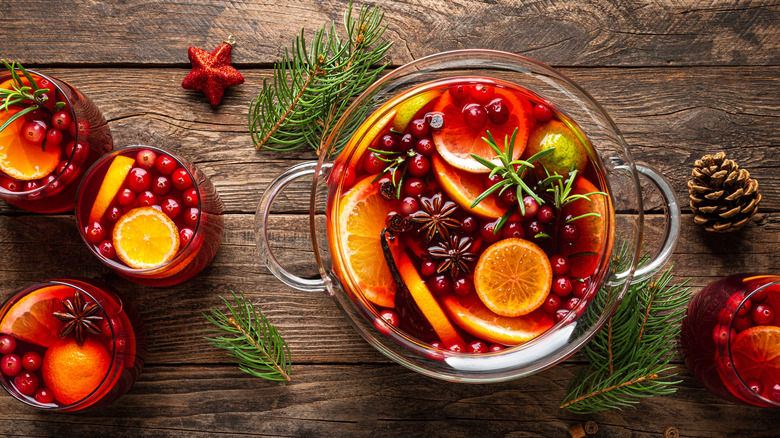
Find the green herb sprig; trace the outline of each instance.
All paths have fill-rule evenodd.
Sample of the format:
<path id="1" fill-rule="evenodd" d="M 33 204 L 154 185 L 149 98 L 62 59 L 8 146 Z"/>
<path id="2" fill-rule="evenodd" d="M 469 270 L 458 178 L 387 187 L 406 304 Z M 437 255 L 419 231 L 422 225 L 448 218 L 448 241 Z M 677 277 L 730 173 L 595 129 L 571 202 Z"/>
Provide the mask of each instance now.
<path id="1" fill-rule="evenodd" d="M 390 151 L 380 150 L 372 148 L 368 148 L 369 151 L 375 153 L 378 159 L 388 164 L 374 179 L 372 183 L 376 182 L 389 173 L 391 182 L 396 191 L 396 198 L 401 199 L 401 190 L 406 172 L 409 164 L 409 159 L 417 155 L 417 152 L 411 150 L 407 151 Z"/>
<path id="2" fill-rule="evenodd" d="M 565 218 L 561 222 L 564 207 L 573 202 L 580 200 L 587 202 L 592 202 L 590 197 L 594 195 L 607 196 L 606 192 L 600 191 L 595 191 L 583 194 L 572 193 L 573 184 L 576 179 L 578 173 L 577 169 L 572 169 L 567 178 L 556 173 L 551 175 L 543 165 L 547 177 L 539 183 L 539 187 L 544 188 L 548 192 L 552 194 L 552 202 L 556 217 L 555 223 L 557 227 L 562 224 L 571 223 L 587 217 L 596 217 L 600 218 L 601 214 L 594 212 L 586 213 L 575 217 Z M 575 257 L 579 255 L 586 255 L 592 253 L 577 253 L 569 257 Z M 550 238 L 551 236 L 544 234 L 540 234 L 534 237 L 543 237 Z"/>
<path id="3" fill-rule="evenodd" d="M 243 293 L 239 296 L 231 291 L 235 301 L 235 306 L 224 298 L 220 297 L 227 308 L 227 314 L 218 308 L 212 308 L 209 314 L 203 314 L 215 327 L 210 330 L 221 335 L 205 338 L 215 346 L 225 350 L 236 360 L 241 370 L 254 376 L 275 381 L 289 381 L 291 369 L 291 354 L 288 346 L 274 325 L 269 322 L 259 309 L 246 299 Z"/>

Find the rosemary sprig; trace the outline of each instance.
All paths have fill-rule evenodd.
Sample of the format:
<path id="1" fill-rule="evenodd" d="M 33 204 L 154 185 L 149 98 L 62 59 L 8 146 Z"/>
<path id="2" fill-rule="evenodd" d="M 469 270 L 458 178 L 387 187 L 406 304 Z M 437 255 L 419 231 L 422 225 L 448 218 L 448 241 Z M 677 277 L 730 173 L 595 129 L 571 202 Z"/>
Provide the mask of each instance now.
<path id="1" fill-rule="evenodd" d="M 254 376 L 276 381 L 289 381 L 291 368 L 290 352 L 288 346 L 275 327 L 266 318 L 259 309 L 246 299 L 243 293 L 239 296 L 231 291 L 235 301 L 234 306 L 223 297 L 220 297 L 228 309 L 228 314 L 217 308 L 210 309 L 211 314 L 204 314 L 207 320 L 217 327 L 209 330 L 221 334 L 218 336 L 205 338 L 215 346 L 225 350 L 236 360 L 241 370 Z"/>
<path id="2" fill-rule="evenodd" d="M 604 191 L 595 191 L 582 194 L 572 193 L 573 185 L 577 177 L 578 169 L 572 169 L 567 178 L 556 173 L 551 175 L 543 165 L 547 177 L 538 184 L 542 188 L 546 187 L 546 191 L 552 194 L 552 201 L 556 216 L 556 231 L 555 236 L 558 236 L 557 229 L 561 224 L 571 223 L 586 217 L 601 217 L 601 214 L 594 212 L 586 213 L 575 217 L 567 218 L 562 218 L 564 207 L 573 202 L 580 200 L 587 202 L 591 202 L 591 196 L 595 195 L 608 196 Z M 568 257 L 575 257 L 591 253 L 576 253 Z M 543 237 L 550 238 L 551 236 L 544 234 L 535 236 L 536 237 Z"/>
<path id="3" fill-rule="evenodd" d="M 391 182 L 396 191 L 396 198 L 400 200 L 401 194 L 401 190 L 406 172 L 409 164 L 408 159 L 418 155 L 414 150 L 404 151 L 390 151 L 380 150 L 372 148 L 367 149 L 376 154 L 378 159 L 388 164 L 371 182 L 375 183 L 388 173 L 390 173 Z"/>
<path id="4" fill-rule="evenodd" d="M 382 26 L 383 12 L 377 7 L 362 6 L 356 20 L 352 16 L 352 2 L 344 14 L 345 39 L 339 36 L 334 22 L 316 32 L 308 48 L 303 28 L 275 67 L 272 81 L 264 80 L 262 90 L 249 107 L 249 128 L 256 149 L 262 148 L 279 151 L 295 149 L 306 143 L 319 154 L 326 139 L 351 102 L 377 79 L 387 64 L 382 61 L 392 42 L 381 40 L 387 26 Z"/>

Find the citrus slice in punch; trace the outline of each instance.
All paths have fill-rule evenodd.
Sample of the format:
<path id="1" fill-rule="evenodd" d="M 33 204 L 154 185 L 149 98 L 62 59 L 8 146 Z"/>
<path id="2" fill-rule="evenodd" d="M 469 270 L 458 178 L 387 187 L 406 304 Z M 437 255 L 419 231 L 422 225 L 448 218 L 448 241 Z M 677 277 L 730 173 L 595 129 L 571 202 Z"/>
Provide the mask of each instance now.
<path id="1" fill-rule="evenodd" d="M 770 386 L 780 381 L 780 326 L 755 326 L 739 333 L 731 347 L 731 352 L 735 370 L 743 380 L 757 379 Z"/>
<path id="2" fill-rule="evenodd" d="M 41 370 L 46 386 L 51 389 L 56 400 L 62 404 L 67 405 L 76 403 L 88 396 L 100 385 L 108 372 L 111 361 L 111 356 L 106 347 L 101 343 L 91 337 L 87 337 L 82 345 L 78 344 L 73 336 L 69 336 L 58 341 L 48 349 L 44 357 Z"/>
<path id="3" fill-rule="evenodd" d="M 486 307 L 476 294 L 469 294 L 462 297 L 454 295 L 448 295 L 442 298 L 442 304 L 450 317 L 456 324 L 466 331 L 479 338 L 495 343 L 507 345 L 514 345 L 526 342 L 540 335 L 553 326 L 554 322 L 552 316 L 541 309 L 536 310 L 526 315 L 511 317 L 500 316 Z"/>
<path id="4" fill-rule="evenodd" d="M 0 132 L 0 169 L 12 178 L 25 181 L 34 180 L 47 176 L 56 168 L 59 163 L 61 155 L 61 147 L 49 147 L 43 148 L 42 144 L 33 143 L 25 139 L 22 131 L 26 121 L 24 117 L 20 117 L 13 122 Z M 0 112 L 0 126 L 11 116 L 21 110 L 11 106 L 8 113 Z"/>
<path id="5" fill-rule="evenodd" d="M 336 241 L 341 257 L 334 257 L 334 266 L 344 281 L 347 276 L 355 280 L 357 287 L 369 301 L 379 306 L 393 308 L 394 304 L 396 285 L 384 257 L 381 242 L 381 232 L 385 225 L 385 219 L 390 212 L 394 210 L 393 204 L 383 199 L 379 193 L 379 183 L 372 183 L 374 176 L 372 175 L 361 180 L 343 196 L 340 202 L 337 223 Z"/>
<path id="6" fill-rule="evenodd" d="M 128 266 L 137 269 L 147 269 L 156 267 L 168 262 L 175 256 L 179 248 L 179 232 L 174 222 L 163 212 L 153 207 L 141 207 L 129 211 L 118 220 L 114 227 L 113 236 L 113 244 L 117 254 Z"/>
<path id="7" fill-rule="evenodd" d="M 476 174 L 457 169 L 450 165 L 437 155 L 433 155 L 431 159 L 436 179 L 444 191 L 448 196 L 465 210 L 483 218 L 496 219 L 501 217 L 506 211 L 499 207 L 495 200 L 495 196 L 490 196 L 484 199 L 472 209 L 471 205 L 476 198 L 488 188 L 483 174 Z"/>
<path id="8" fill-rule="evenodd" d="M 446 348 L 458 343 L 462 348 L 466 345 L 429 289 L 426 284 L 417 271 L 409 257 L 406 253 L 401 253 L 397 260 L 397 267 L 402 278 L 417 306 L 430 324 Z"/>
<path id="9" fill-rule="evenodd" d="M 89 219 L 90 223 L 95 222 L 99 222 L 123 184 L 128 174 L 135 163 L 135 159 L 125 156 L 117 155 L 110 164 L 102 182 L 90 212 Z"/>
<path id="10" fill-rule="evenodd" d="M 395 131 L 403 132 L 407 127 L 417 113 L 428 104 L 442 94 L 442 91 L 437 89 L 431 89 L 408 98 L 399 104 L 396 108 L 397 114 L 393 122 L 392 127 Z"/>
<path id="11" fill-rule="evenodd" d="M 551 174 L 568 175 L 572 169 L 576 170 L 581 174 L 584 170 L 588 160 L 586 149 L 575 133 L 564 123 L 558 120 L 551 120 L 547 123 L 538 126 L 532 131 L 528 140 L 528 144 L 522 156 L 524 160 L 546 149 L 554 148 L 553 152 L 539 159 L 540 166 L 536 166 L 534 170 L 540 177 L 546 176 L 542 167 L 546 168 Z"/>
<path id="12" fill-rule="evenodd" d="M 65 310 L 62 301 L 73 297 L 73 289 L 66 286 L 55 285 L 42 288 L 25 296 L 17 302 L 9 309 L 0 326 L 0 333 L 12 335 L 18 339 L 45 347 L 53 345 L 59 338 L 63 323 L 52 316 L 53 312 Z"/>
<path id="13" fill-rule="evenodd" d="M 509 238 L 497 242 L 486 248 L 478 260 L 474 274 L 474 284 L 478 296 L 489 310 L 501 316 L 514 317 L 531 313 L 543 304 L 550 291 L 552 283 L 552 269 L 547 255 L 536 244 L 520 238 Z"/>
<path id="14" fill-rule="evenodd" d="M 572 277 L 585 278 L 594 274 L 598 266 L 602 253 L 606 250 L 607 232 L 604 228 L 608 212 L 606 195 L 598 194 L 588 195 L 589 201 L 582 199 L 574 201 L 564 207 L 564 216 L 578 217 L 590 213 L 596 213 L 600 217 L 590 216 L 572 221 L 580 229 L 580 237 L 570 245 L 564 245 L 562 251 L 570 260 L 570 273 Z M 573 185 L 572 194 L 586 195 L 600 190 L 584 177 L 578 177 Z"/>
<path id="15" fill-rule="evenodd" d="M 483 138 L 489 130 L 501 151 L 505 150 L 505 138 L 510 139 L 514 130 L 518 129 L 514 144 L 512 158 L 516 159 L 520 157 L 526 147 L 531 123 L 532 107 L 528 100 L 502 88 L 495 87 L 495 98 L 502 98 L 509 108 L 510 114 L 506 122 L 498 125 L 487 119 L 484 126 L 480 129 L 473 129 L 467 125 L 463 112 L 463 105 L 456 105 L 449 92 L 442 94 L 434 107 L 434 111 L 442 113 L 444 118 L 444 127 L 440 130 L 433 133 L 432 137 L 439 153 L 449 164 L 459 169 L 476 173 L 487 173 L 491 170 L 471 157 L 471 153 L 492 161 L 497 154 Z"/>

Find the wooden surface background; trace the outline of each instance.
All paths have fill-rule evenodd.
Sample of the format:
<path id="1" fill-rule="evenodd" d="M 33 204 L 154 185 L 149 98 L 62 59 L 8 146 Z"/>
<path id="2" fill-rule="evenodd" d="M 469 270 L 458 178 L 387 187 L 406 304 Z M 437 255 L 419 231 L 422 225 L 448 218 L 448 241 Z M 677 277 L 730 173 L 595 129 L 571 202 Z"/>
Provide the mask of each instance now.
<path id="1" fill-rule="evenodd" d="M 309 150 L 281 153 L 253 150 L 246 122 L 247 108 L 271 66 L 302 26 L 312 31 L 331 19 L 339 23 L 347 1 L 291 0 L 191 0 L 186 2 L 135 0 L 0 0 L 0 55 L 73 83 L 96 102 L 109 122 L 116 145 L 154 144 L 191 158 L 214 181 L 227 209 L 223 244 L 212 264 L 196 278 L 179 286 L 159 289 L 139 286 L 117 277 L 90 255 L 77 234 L 73 215 L 35 215 L 0 204 L 0 300 L 27 284 L 51 278 L 79 276 L 106 280 L 136 304 L 145 319 L 150 349 L 142 376 L 128 394 L 113 405 L 85 414 L 50 414 L 27 408 L 6 395 L 0 396 L 0 434 L 19 436 L 348 436 L 375 435 L 566 437 L 570 426 L 592 419 L 599 425 L 598 437 L 659 437 L 671 425 L 684 437 L 775 437 L 780 435 L 780 412 L 726 404 L 706 391 L 681 367 L 683 382 L 675 395 L 645 400 L 637 408 L 579 417 L 559 408 L 567 383 L 582 364 L 577 357 L 538 375 L 507 383 L 484 385 L 451 384 L 423 377 L 387 360 L 354 333 L 327 294 L 303 293 L 284 286 L 258 261 L 252 230 L 254 210 L 264 188 L 281 170 L 314 156 Z M 711 236 L 694 225 L 686 206 L 681 237 L 673 258 L 679 279 L 690 276 L 694 291 L 722 276 L 743 271 L 780 272 L 780 80 L 780 5 L 777 1 L 539 0 L 407 0 L 382 3 L 389 38 L 396 42 L 388 54 L 393 67 L 437 51 L 464 48 L 492 48 L 523 54 L 554 66 L 588 90 L 610 113 L 638 159 L 656 165 L 670 180 L 682 205 L 687 205 L 686 182 L 694 161 L 704 154 L 723 150 L 759 179 L 763 200 L 755 222 L 736 234 Z M 291 383 L 271 383 L 242 374 L 225 355 L 202 340 L 207 325 L 201 313 L 230 291 L 244 291 L 279 329 L 290 344 L 294 363 Z M 188 71 L 187 46 L 212 49 L 230 34 L 236 35 L 233 63 L 247 77 L 244 84 L 229 90 L 219 108 L 211 108 L 200 93 L 183 90 L 179 84 Z M 301 185 L 278 203 L 274 237 L 297 273 L 314 272 L 306 223 L 306 185 Z M 657 231 L 663 223 L 651 216 L 647 227 Z"/>

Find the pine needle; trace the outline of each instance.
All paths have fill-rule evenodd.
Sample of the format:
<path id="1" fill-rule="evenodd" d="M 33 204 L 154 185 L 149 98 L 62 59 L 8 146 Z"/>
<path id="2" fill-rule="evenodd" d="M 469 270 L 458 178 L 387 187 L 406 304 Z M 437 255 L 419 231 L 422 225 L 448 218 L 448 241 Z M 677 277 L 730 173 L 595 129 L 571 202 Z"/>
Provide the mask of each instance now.
<path id="1" fill-rule="evenodd" d="M 266 317 L 251 302 L 247 301 L 243 293 L 239 296 L 231 292 L 235 300 L 235 307 L 223 297 L 220 297 L 228 309 L 228 313 L 216 308 L 210 309 L 211 314 L 204 314 L 207 320 L 217 327 L 209 330 L 222 335 L 205 339 L 215 346 L 227 351 L 239 365 L 241 370 L 254 376 L 276 381 L 289 381 L 291 368 L 290 353 L 288 346 L 275 327 L 267 321 Z"/>

